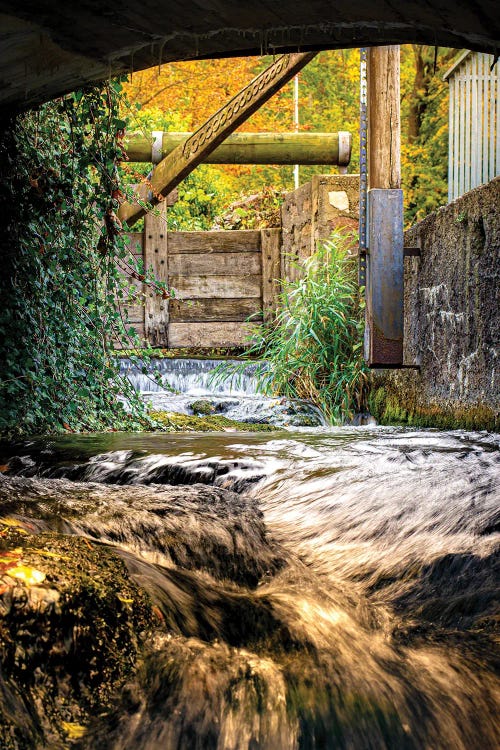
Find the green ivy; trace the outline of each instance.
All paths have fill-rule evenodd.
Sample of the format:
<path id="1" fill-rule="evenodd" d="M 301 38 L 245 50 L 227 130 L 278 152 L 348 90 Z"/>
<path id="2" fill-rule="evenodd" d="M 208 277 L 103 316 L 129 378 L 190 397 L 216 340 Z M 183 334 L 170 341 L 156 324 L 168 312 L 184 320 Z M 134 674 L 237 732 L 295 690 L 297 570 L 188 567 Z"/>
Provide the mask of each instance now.
<path id="1" fill-rule="evenodd" d="M 39 110 L 19 115 L 0 128 L 0 199 L 4 208 L 0 322 L 0 354 L 3 364 L 0 388 L 0 434 L 27 434 L 61 430 L 138 429 L 145 420 L 143 404 L 126 380 L 119 378 L 114 350 L 119 346 L 136 347 L 139 343 L 119 306 L 133 295 L 129 277 L 141 274 L 124 243 L 116 213 L 122 195 L 117 166 L 123 155 L 120 143 L 126 123 L 119 115 L 120 80 L 98 86 L 93 86 L 42 106 Z"/>

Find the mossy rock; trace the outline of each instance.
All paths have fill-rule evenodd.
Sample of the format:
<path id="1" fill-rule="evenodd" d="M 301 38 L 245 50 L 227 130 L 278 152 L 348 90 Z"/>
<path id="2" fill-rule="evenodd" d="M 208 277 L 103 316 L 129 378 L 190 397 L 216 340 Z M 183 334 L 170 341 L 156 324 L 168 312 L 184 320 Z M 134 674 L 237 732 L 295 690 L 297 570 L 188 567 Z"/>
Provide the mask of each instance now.
<path id="1" fill-rule="evenodd" d="M 216 409 L 215 405 L 211 401 L 207 400 L 200 399 L 193 402 L 190 406 L 193 412 L 197 416 L 208 416 L 215 413 Z"/>
<path id="2" fill-rule="evenodd" d="M 108 707 L 114 696 L 135 671 L 142 639 L 156 621 L 149 598 L 129 577 L 124 563 L 109 547 L 82 539 L 53 533 L 31 534 L 30 524 L 4 518 L 0 523 L 0 652 L 2 664 L 0 683 L 0 746 L 6 750 L 21 750 L 39 747 L 66 748 L 83 733 L 91 715 Z"/>
<path id="3" fill-rule="evenodd" d="M 207 432 L 212 431 L 216 432 L 225 431 L 262 432 L 270 432 L 280 429 L 274 425 L 240 422 L 230 419 L 219 414 L 213 414 L 203 417 L 192 415 L 187 415 L 168 412 L 154 411 L 150 413 L 150 418 L 157 424 L 159 428 L 167 432 Z"/>
<path id="4" fill-rule="evenodd" d="M 489 406 L 479 403 L 455 406 L 435 403 L 420 404 L 410 390 L 405 399 L 387 383 L 372 390 L 368 400 L 369 409 L 379 423 L 385 425 L 398 425 L 425 428 L 435 428 L 447 430 L 460 429 L 498 431 L 500 424 L 499 415 Z"/>

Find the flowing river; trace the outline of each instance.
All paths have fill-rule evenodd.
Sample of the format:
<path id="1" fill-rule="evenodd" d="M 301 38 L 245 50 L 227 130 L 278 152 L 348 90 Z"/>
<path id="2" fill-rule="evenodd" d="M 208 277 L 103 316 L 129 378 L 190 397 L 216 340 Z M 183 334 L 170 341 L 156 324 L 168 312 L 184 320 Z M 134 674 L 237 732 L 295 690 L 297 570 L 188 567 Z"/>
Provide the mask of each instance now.
<path id="1" fill-rule="evenodd" d="M 283 750 L 335 748 L 384 750 L 492 750 L 500 746 L 498 730 L 498 587 L 500 436 L 492 434 L 346 427 L 258 433 L 69 436 L 2 447 L 1 515 L 29 522 L 38 533 L 50 530 L 109 546 L 120 555 L 132 580 L 146 592 L 162 615 L 144 647 L 140 663 L 106 709 L 96 712 L 75 744 L 88 750 Z"/>

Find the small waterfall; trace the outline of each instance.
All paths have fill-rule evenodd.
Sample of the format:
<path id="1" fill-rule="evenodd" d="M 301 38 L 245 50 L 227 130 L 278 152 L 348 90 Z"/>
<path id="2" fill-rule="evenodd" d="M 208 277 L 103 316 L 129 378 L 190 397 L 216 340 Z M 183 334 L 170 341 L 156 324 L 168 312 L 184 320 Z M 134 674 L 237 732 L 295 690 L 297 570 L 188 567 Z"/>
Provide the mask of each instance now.
<path id="1" fill-rule="evenodd" d="M 305 401 L 266 397 L 259 393 L 259 378 L 266 366 L 263 362 L 249 363 L 245 366 L 235 360 L 195 359 L 165 359 L 152 359 L 147 368 L 126 359 L 120 360 L 120 374 L 128 379 L 136 390 L 141 392 L 153 410 L 187 414 L 197 413 L 192 404 L 203 401 L 208 413 L 217 413 L 235 421 L 246 423 L 272 424 L 276 426 L 319 426 L 327 424 L 319 408 Z M 221 364 L 227 364 L 227 373 L 220 369 Z"/>
<path id="2" fill-rule="evenodd" d="M 151 361 L 150 371 L 156 371 L 160 376 L 162 382 L 157 382 L 151 374 L 143 373 L 140 365 L 136 365 L 128 359 L 121 359 L 120 364 L 120 374 L 127 377 L 135 389 L 145 394 L 165 392 L 181 393 L 192 396 L 203 396 L 217 394 L 233 397 L 255 395 L 257 391 L 257 382 L 255 374 L 258 363 L 252 363 L 234 375 L 220 376 L 214 379 L 214 371 L 221 364 L 222 360 L 207 359 L 155 359 Z M 239 363 L 234 360 L 223 360 L 229 365 L 235 366 Z"/>

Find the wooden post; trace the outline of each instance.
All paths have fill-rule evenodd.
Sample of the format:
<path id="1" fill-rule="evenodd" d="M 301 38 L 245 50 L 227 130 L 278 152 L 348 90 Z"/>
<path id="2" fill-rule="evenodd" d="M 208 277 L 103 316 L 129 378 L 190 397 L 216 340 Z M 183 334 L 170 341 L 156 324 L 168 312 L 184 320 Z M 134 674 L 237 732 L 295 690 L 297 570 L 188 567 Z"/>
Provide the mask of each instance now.
<path id="1" fill-rule="evenodd" d="M 401 188 L 400 134 L 400 74 L 399 70 L 400 46 L 372 47 L 368 55 L 368 95 L 369 117 L 368 144 L 368 243 L 366 293 L 365 359 L 371 367 L 400 367 L 403 363 L 403 259 L 404 249 L 403 226 L 403 198 Z"/>
<path id="2" fill-rule="evenodd" d="M 166 201 L 159 206 L 159 215 L 148 213 L 144 220 L 144 264 L 146 270 L 152 269 L 154 275 L 157 280 L 163 282 L 168 282 L 168 241 L 166 217 Z M 168 348 L 168 299 L 163 299 L 150 288 L 145 285 L 145 335 L 151 346 Z"/>
<path id="3" fill-rule="evenodd" d="M 368 50 L 368 95 L 369 117 L 368 146 L 368 166 L 369 188 L 394 189 L 401 189 L 401 155 L 400 100 L 400 46 L 373 47 Z"/>
<path id="4" fill-rule="evenodd" d="M 261 231 L 262 273 L 262 295 L 264 322 L 269 323 L 274 319 L 278 306 L 278 301 L 281 288 L 280 280 L 281 250 L 281 229 L 265 229 Z"/>

